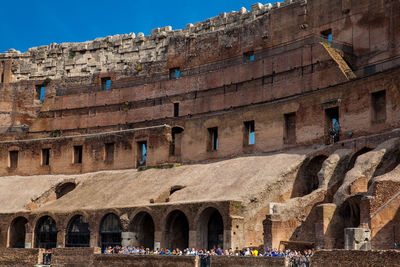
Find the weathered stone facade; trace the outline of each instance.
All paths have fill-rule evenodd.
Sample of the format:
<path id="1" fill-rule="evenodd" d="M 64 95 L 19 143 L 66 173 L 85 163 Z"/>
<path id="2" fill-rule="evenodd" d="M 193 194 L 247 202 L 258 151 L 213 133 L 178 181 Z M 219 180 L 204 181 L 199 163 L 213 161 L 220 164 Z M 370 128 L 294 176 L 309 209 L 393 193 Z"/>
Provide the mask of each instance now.
<path id="1" fill-rule="evenodd" d="M 102 247 L 119 244 L 154 247 L 214 247 L 234 248 L 270 246 L 345 248 L 345 228 L 367 228 L 371 230 L 371 244 L 374 249 L 389 249 L 400 239 L 398 208 L 400 185 L 397 174 L 400 161 L 400 105 L 400 58 L 400 1 L 336 0 L 287 0 L 273 5 L 254 4 L 251 11 L 224 13 L 214 18 L 177 30 L 166 27 L 153 30 L 150 36 L 130 34 L 101 38 L 83 43 L 57 44 L 30 49 L 24 53 L 12 50 L 0 55 L 0 199 L 4 204 L 0 209 L 0 247 Z M 83 228 L 75 233 L 74 226 Z M 335 120 L 341 127 L 336 131 Z"/>

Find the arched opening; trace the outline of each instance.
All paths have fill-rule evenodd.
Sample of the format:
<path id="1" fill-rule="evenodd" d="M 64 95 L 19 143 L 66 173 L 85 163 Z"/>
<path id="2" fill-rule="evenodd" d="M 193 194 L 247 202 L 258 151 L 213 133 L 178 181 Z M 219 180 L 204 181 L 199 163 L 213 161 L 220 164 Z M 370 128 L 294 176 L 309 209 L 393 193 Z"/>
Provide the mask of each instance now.
<path id="1" fill-rule="evenodd" d="M 209 249 L 219 248 L 223 249 L 224 235 L 224 228 L 223 219 L 220 213 L 217 209 L 213 208 L 208 208 L 203 211 L 198 221 L 198 229 L 199 233 L 198 238 L 198 243 L 199 247 Z"/>
<path id="2" fill-rule="evenodd" d="M 56 198 L 58 199 L 72 191 L 76 188 L 76 184 L 72 182 L 66 182 L 68 183 L 64 183 L 58 186 L 57 187 L 55 191 L 56 193 Z"/>
<path id="3" fill-rule="evenodd" d="M 175 210 L 168 215 L 166 223 L 165 234 L 166 247 L 172 249 L 178 248 L 180 249 L 184 249 L 188 247 L 189 231 L 189 224 L 185 214 L 181 211 Z"/>
<path id="4" fill-rule="evenodd" d="M 57 243 L 57 228 L 56 223 L 53 218 L 49 216 L 45 216 L 41 218 L 40 218 L 36 226 L 35 231 L 35 248 L 43 248 L 48 249 L 55 248 Z"/>
<path id="5" fill-rule="evenodd" d="M 350 198 L 345 201 L 342 207 L 342 217 L 344 221 L 344 228 L 355 228 L 359 227 L 360 223 L 360 207 L 361 195 L 357 195 L 355 196 Z"/>
<path id="6" fill-rule="evenodd" d="M 359 156 L 368 152 L 372 151 L 372 148 L 367 147 L 363 147 L 363 148 L 359 150 L 351 156 L 348 166 L 347 170 L 349 171 L 350 170 L 353 168 L 354 168 L 356 161 Z"/>
<path id="7" fill-rule="evenodd" d="M 146 248 L 153 249 L 154 247 L 154 223 L 152 218 L 151 215 L 146 212 L 141 212 L 135 216 L 132 222 L 131 227 L 131 231 L 135 234 L 136 238 L 132 244 L 132 246 L 142 246 Z"/>
<path id="8" fill-rule="evenodd" d="M 299 171 L 293 188 L 292 197 L 301 197 L 309 194 L 315 190 L 319 188 L 319 181 L 318 174 L 322 167 L 323 162 L 329 157 L 325 155 L 319 155 L 302 165 Z"/>
<path id="9" fill-rule="evenodd" d="M 14 248 L 25 248 L 26 225 L 28 222 L 26 218 L 22 217 L 16 217 L 12 222 L 10 226 L 9 235 L 9 247 Z"/>
<path id="10" fill-rule="evenodd" d="M 110 213 L 105 216 L 102 221 L 100 227 L 100 237 L 101 247 L 103 251 L 106 247 L 110 247 L 121 246 L 121 236 L 122 228 L 121 223 L 118 216 L 112 213 Z"/>
<path id="11" fill-rule="evenodd" d="M 78 215 L 74 217 L 73 217 L 69 223 L 67 230 L 66 237 L 66 247 L 89 247 L 90 245 L 90 237 L 89 224 L 84 216 Z"/>

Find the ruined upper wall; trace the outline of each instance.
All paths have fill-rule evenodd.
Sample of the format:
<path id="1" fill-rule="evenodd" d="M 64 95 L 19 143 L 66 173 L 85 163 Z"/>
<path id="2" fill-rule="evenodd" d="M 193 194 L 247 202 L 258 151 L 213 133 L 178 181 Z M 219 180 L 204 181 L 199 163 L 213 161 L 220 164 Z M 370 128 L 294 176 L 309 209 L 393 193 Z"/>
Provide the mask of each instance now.
<path id="1" fill-rule="evenodd" d="M 172 31 L 170 26 L 152 30 L 151 36 L 146 36 L 142 33 L 137 34 L 133 33 L 122 35 L 109 36 L 81 43 L 66 43 L 30 48 L 25 54 L 12 49 L 0 55 L 0 60 L 14 60 L 12 67 L 12 77 L 8 82 L 15 82 L 25 80 L 57 79 L 87 76 L 97 73 L 106 73 L 115 72 L 127 77 L 134 75 L 148 74 L 151 64 L 152 74 L 165 71 L 165 63 L 168 58 L 168 49 L 171 44 L 176 44 L 176 40 L 185 39 L 192 40 L 198 36 L 241 27 L 253 23 L 261 18 L 267 19 L 270 13 L 280 8 L 294 4 L 304 4 L 307 0 L 286 0 L 281 3 L 263 5 L 259 3 L 252 5 L 252 11 L 247 11 L 244 7 L 238 12 L 223 13 L 218 16 L 205 21 L 187 25 L 186 29 Z M 224 42 L 228 48 L 232 39 L 229 35 Z M 268 33 L 266 29 L 263 37 L 268 39 Z"/>

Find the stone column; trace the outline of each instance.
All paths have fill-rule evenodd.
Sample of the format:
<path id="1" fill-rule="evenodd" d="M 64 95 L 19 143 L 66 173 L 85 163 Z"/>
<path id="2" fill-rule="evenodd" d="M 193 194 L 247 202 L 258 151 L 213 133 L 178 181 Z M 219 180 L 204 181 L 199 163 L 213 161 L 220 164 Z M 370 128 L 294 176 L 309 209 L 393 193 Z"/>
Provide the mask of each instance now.
<path id="1" fill-rule="evenodd" d="M 60 229 L 57 234 L 57 248 L 64 248 L 65 246 L 66 233 L 66 229 Z"/>
<path id="2" fill-rule="evenodd" d="M 273 215 L 267 215 L 266 218 L 263 223 L 264 233 L 264 247 L 267 248 L 279 248 L 280 242 L 287 239 L 287 228 L 285 223 L 281 221 L 279 216 Z"/>
<path id="3" fill-rule="evenodd" d="M 31 232 L 26 232 L 25 237 L 25 248 L 33 248 L 34 244 L 33 243 L 33 233 Z"/>
<path id="4" fill-rule="evenodd" d="M 345 230 L 345 234 L 344 238 L 345 242 L 345 249 L 352 250 L 370 250 L 371 248 L 371 232 L 369 229 L 361 228 L 346 228 Z"/>
<path id="5" fill-rule="evenodd" d="M 197 246 L 197 231 L 193 230 L 190 230 L 189 233 L 188 247 L 191 248 L 196 248 Z"/>
<path id="6" fill-rule="evenodd" d="M 155 231 L 154 234 L 154 247 L 155 249 L 159 247 L 160 248 L 165 248 L 165 241 L 163 241 L 163 232 L 161 231 Z"/>
<path id="7" fill-rule="evenodd" d="M 126 246 L 130 247 L 133 247 L 138 245 L 136 241 L 137 241 L 136 236 L 137 235 L 133 232 L 122 232 L 121 235 L 121 244 L 124 248 Z"/>
<path id="8" fill-rule="evenodd" d="M 236 249 L 242 249 L 244 245 L 244 219 L 243 217 L 235 216 L 235 218 L 232 218 L 231 221 L 230 230 L 226 229 L 224 229 L 224 248 L 227 249 L 231 248 L 235 250 Z"/>
<path id="9" fill-rule="evenodd" d="M 99 241 L 99 232 L 90 230 L 90 247 L 98 247 L 100 246 Z"/>
<path id="10" fill-rule="evenodd" d="M 315 226 L 315 230 L 316 248 L 330 249 L 334 248 L 336 239 L 334 234 L 328 229 L 332 221 L 333 216 L 336 211 L 337 207 L 336 205 L 331 203 L 326 204 L 321 204 L 316 207 L 317 219 Z"/>

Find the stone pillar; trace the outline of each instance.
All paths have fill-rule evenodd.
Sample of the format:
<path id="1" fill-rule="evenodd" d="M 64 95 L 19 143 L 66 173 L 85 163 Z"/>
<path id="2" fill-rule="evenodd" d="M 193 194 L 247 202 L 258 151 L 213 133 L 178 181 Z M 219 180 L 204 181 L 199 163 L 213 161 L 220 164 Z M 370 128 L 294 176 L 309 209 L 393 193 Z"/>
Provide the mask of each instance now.
<path id="1" fill-rule="evenodd" d="M 124 248 L 125 246 L 132 247 L 133 247 L 138 245 L 136 241 L 137 241 L 136 234 L 133 232 L 122 232 L 121 235 L 121 244 Z"/>
<path id="2" fill-rule="evenodd" d="M 242 217 L 236 216 L 233 218 L 231 218 L 231 224 L 230 226 L 231 230 L 225 229 L 224 232 L 224 248 L 227 249 L 231 248 L 235 250 L 236 249 L 242 249 L 244 246 L 244 218 Z"/>
<path id="3" fill-rule="evenodd" d="M 25 248 L 33 248 L 33 233 L 31 232 L 26 232 L 25 237 Z"/>
<path id="4" fill-rule="evenodd" d="M 163 232 L 161 231 L 155 231 L 154 234 L 154 246 L 155 250 L 157 248 L 165 248 L 165 241 L 163 241 Z"/>
<path id="5" fill-rule="evenodd" d="M 345 249 L 350 250 L 371 250 L 371 233 L 370 229 L 360 228 L 345 228 L 344 234 L 345 234 L 344 238 L 345 242 Z"/>
<path id="6" fill-rule="evenodd" d="M 285 223 L 280 220 L 279 216 L 273 215 L 267 215 L 266 218 L 263 223 L 264 233 L 264 248 L 279 248 L 280 242 L 287 239 L 287 228 Z"/>
<path id="7" fill-rule="evenodd" d="M 66 233 L 66 229 L 62 229 L 58 231 L 57 236 L 57 248 L 64 248 L 65 246 Z"/>
<path id="8" fill-rule="evenodd" d="M 317 221 L 315 225 L 315 232 L 316 248 L 332 249 L 335 245 L 335 235 L 329 229 L 329 225 L 331 224 L 333 216 L 336 211 L 337 207 L 335 204 L 330 203 L 326 204 L 321 204 L 316 207 L 317 217 Z"/>
<path id="9" fill-rule="evenodd" d="M 189 230 L 189 234 L 188 247 L 191 248 L 196 248 L 197 246 L 197 231 L 193 230 Z"/>
<path id="10" fill-rule="evenodd" d="M 90 231 L 90 247 L 98 247 L 100 246 L 99 241 L 99 233 L 96 231 Z"/>

